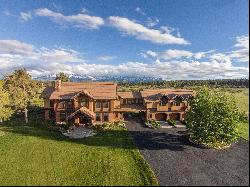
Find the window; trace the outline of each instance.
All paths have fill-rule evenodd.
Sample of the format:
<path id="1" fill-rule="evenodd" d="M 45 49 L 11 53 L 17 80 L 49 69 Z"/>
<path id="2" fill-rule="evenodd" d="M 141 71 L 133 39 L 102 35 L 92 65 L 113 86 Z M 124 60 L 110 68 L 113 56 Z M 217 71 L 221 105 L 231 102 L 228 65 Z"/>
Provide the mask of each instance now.
<path id="1" fill-rule="evenodd" d="M 118 112 L 117 114 L 116 112 L 116 118 L 120 117 L 119 116 Z"/>
<path id="2" fill-rule="evenodd" d="M 171 111 L 171 108 L 168 108 L 168 111 Z"/>
<path id="3" fill-rule="evenodd" d="M 54 107 L 54 101 L 52 100 L 50 100 L 50 107 Z"/>
<path id="4" fill-rule="evenodd" d="M 180 106 L 180 103 L 182 102 L 176 101 L 174 102 L 174 106 Z"/>
<path id="5" fill-rule="evenodd" d="M 96 121 L 101 121 L 100 114 L 101 113 L 96 113 Z"/>
<path id="6" fill-rule="evenodd" d="M 127 100 L 125 99 L 123 99 L 123 104 L 127 104 Z"/>
<path id="7" fill-rule="evenodd" d="M 60 101 L 62 102 L 59 102 L 58 108 L 65 108 L 65 101 Z"/>
<path id="8" fill-rule="evenodd" d="M 104 101 L 103 104 L 103 108 L 109 108 L 109 102 L 108 101 Z"/>
<path id="9" fill-rule="evenodd" d="M 101 108 L 101 103 L 97 101 L 96 103 L 95 101 L 95 108 Z"/>
<path id="10" fill-rule="evenodd" d="M 88 105 L 88 101 L 84 98 L 83 97 L 80 101 L 80 106 L 83 107 L 87 107 Z"/>
<path id="11" fill-rule="evenodd" d="M 69 109 L 73 108 L 73 102 L 72 101 L 68 101 L 67 104 L 67 108 L 71 108 Z"/>
<path id="12" fill-rule="evenodd" d="M 132 103 L 131 99 L 128 99 L 127 102 L 127 104 L 131 104 Z"/>
<path id="13" fill-rule="evenodd" d="M 150 113 L 149 118 L 152 118 L 152 114 L 151 115 Z"/>
<path id="14" fill-rule="evenodd" d="M 49 119 L 51 119 L 55 118 L 55 112 L 51 110 L 49 110 Z"/>
<path id="15" fill-rule="evenodd" d="M 60 112 L 60 121 L 65 121 L 66 119 L 66 113 L 64 112 Z"/>
<path id="16" fill-rule="evenodd" d="M 109 114 L 107 113 L 103 113 L 103 119 L 105 122 L 109 121 Z"/>

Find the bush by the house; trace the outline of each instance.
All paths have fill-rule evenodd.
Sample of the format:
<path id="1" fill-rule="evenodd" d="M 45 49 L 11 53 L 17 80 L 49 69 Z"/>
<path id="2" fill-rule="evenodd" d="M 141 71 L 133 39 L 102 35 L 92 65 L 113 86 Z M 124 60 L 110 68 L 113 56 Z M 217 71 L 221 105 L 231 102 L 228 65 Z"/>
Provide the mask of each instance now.
<path id="1" fill-rule="evenodd" d="M 126 129 L 125 122 L 123 121 L 116 121 L 112 123 L 108 122 L 106 122 L 102 124 L 96 124 L 90 127 L 93 129 L 98 131 L 113 130 L 117 130 Z"/>
<path id="2" fill-rule="evenodd" d="M 172 119 L 168 119 L 167 121 L 169 125 L 172 125 L 170 126 L 176 127 L 176 121 Z"/>
<path id="3" fill-rule="evenodd" d="M 237 128 L 239 120 L 239 114 L 237 106 L 235 101 L 232 95 L 228 93 L 219 92 L 211 90 L 208 90 L 208 88 L 203 88 L 198 91 L 196 96 L 191 103 L 191 109 L 188 111 L 186 120 L 187 122 L 187 127 L 189 131 L 191 140 L 196 143 L 205 145 L 209 147 L 220 147 L 227 146 L 236 141 L 239 137 Z"/>
<path id="4" fill-rule="evenodd" d="M 161 126 L 161 125 L 158 121 L 154 120 L 148 120 L 145 124 L 147 127 L 152 128 L 160 128 Z"/>

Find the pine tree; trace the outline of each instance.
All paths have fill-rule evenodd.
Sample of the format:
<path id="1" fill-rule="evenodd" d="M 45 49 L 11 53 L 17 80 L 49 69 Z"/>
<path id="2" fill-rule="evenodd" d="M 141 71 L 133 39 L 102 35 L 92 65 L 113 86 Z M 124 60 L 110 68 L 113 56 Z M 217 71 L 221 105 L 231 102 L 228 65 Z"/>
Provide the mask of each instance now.
<path id="1" fill-rule="evenodd" d="M 63 82 L 69 82 L 69 76 L 66 74 L 62 72 L 58 73 L 56 76 L 56 80 L 59 79 Z"/>

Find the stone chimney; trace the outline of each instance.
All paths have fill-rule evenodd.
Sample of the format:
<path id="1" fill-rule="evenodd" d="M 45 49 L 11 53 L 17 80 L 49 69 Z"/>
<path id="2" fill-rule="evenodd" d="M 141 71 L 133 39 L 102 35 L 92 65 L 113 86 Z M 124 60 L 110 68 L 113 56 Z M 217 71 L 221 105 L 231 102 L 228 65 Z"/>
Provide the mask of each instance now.
<path id="1" fill-rule="evenodd" d="M 59 79 L 55 80 L 54 88 L 57 92 L 58 91 L 61 89 L 61 81 L 62 80 Z"/>

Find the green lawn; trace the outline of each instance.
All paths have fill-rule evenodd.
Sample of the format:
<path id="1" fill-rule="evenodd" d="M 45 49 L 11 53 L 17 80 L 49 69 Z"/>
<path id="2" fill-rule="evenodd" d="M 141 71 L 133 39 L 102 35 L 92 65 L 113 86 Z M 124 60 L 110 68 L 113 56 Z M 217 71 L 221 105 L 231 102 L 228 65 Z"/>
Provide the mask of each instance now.
<path id="1" fill-rule="evenodd" d="M 243 137 L 245 139 L 249 140 L 249 123 L 240 123 L 239 126 L 239 130 L 241 137 Z"/>
<path id="2" fill-rule="evenodd" d="M 237 103 L 239 107 L 239 111 L 243 113 L 249 112 L 249 89 L 245 88 L 241 88 L 243 89 L 232 89 L 232 93 L 236 99 Z M 249 140 L 249 123 L 243 123 L 243 122 L 239 124 L 239 131 L 242 137 L 245 139 Z"/>
<path id="3" fill-rule="evenodd" d="M 52 131 L 42 128 L 27 126 L 2 126 L 0 129 L 0 185 L 158 185 L 155 177 L 148 165 L 141 156 L 139 152 L 135 147 L 131 139 L 128 135 L 126 131 L 101 132 L 95 136 L 79 140 L 71 140 L 64 137 L 58 132 Z"/>

